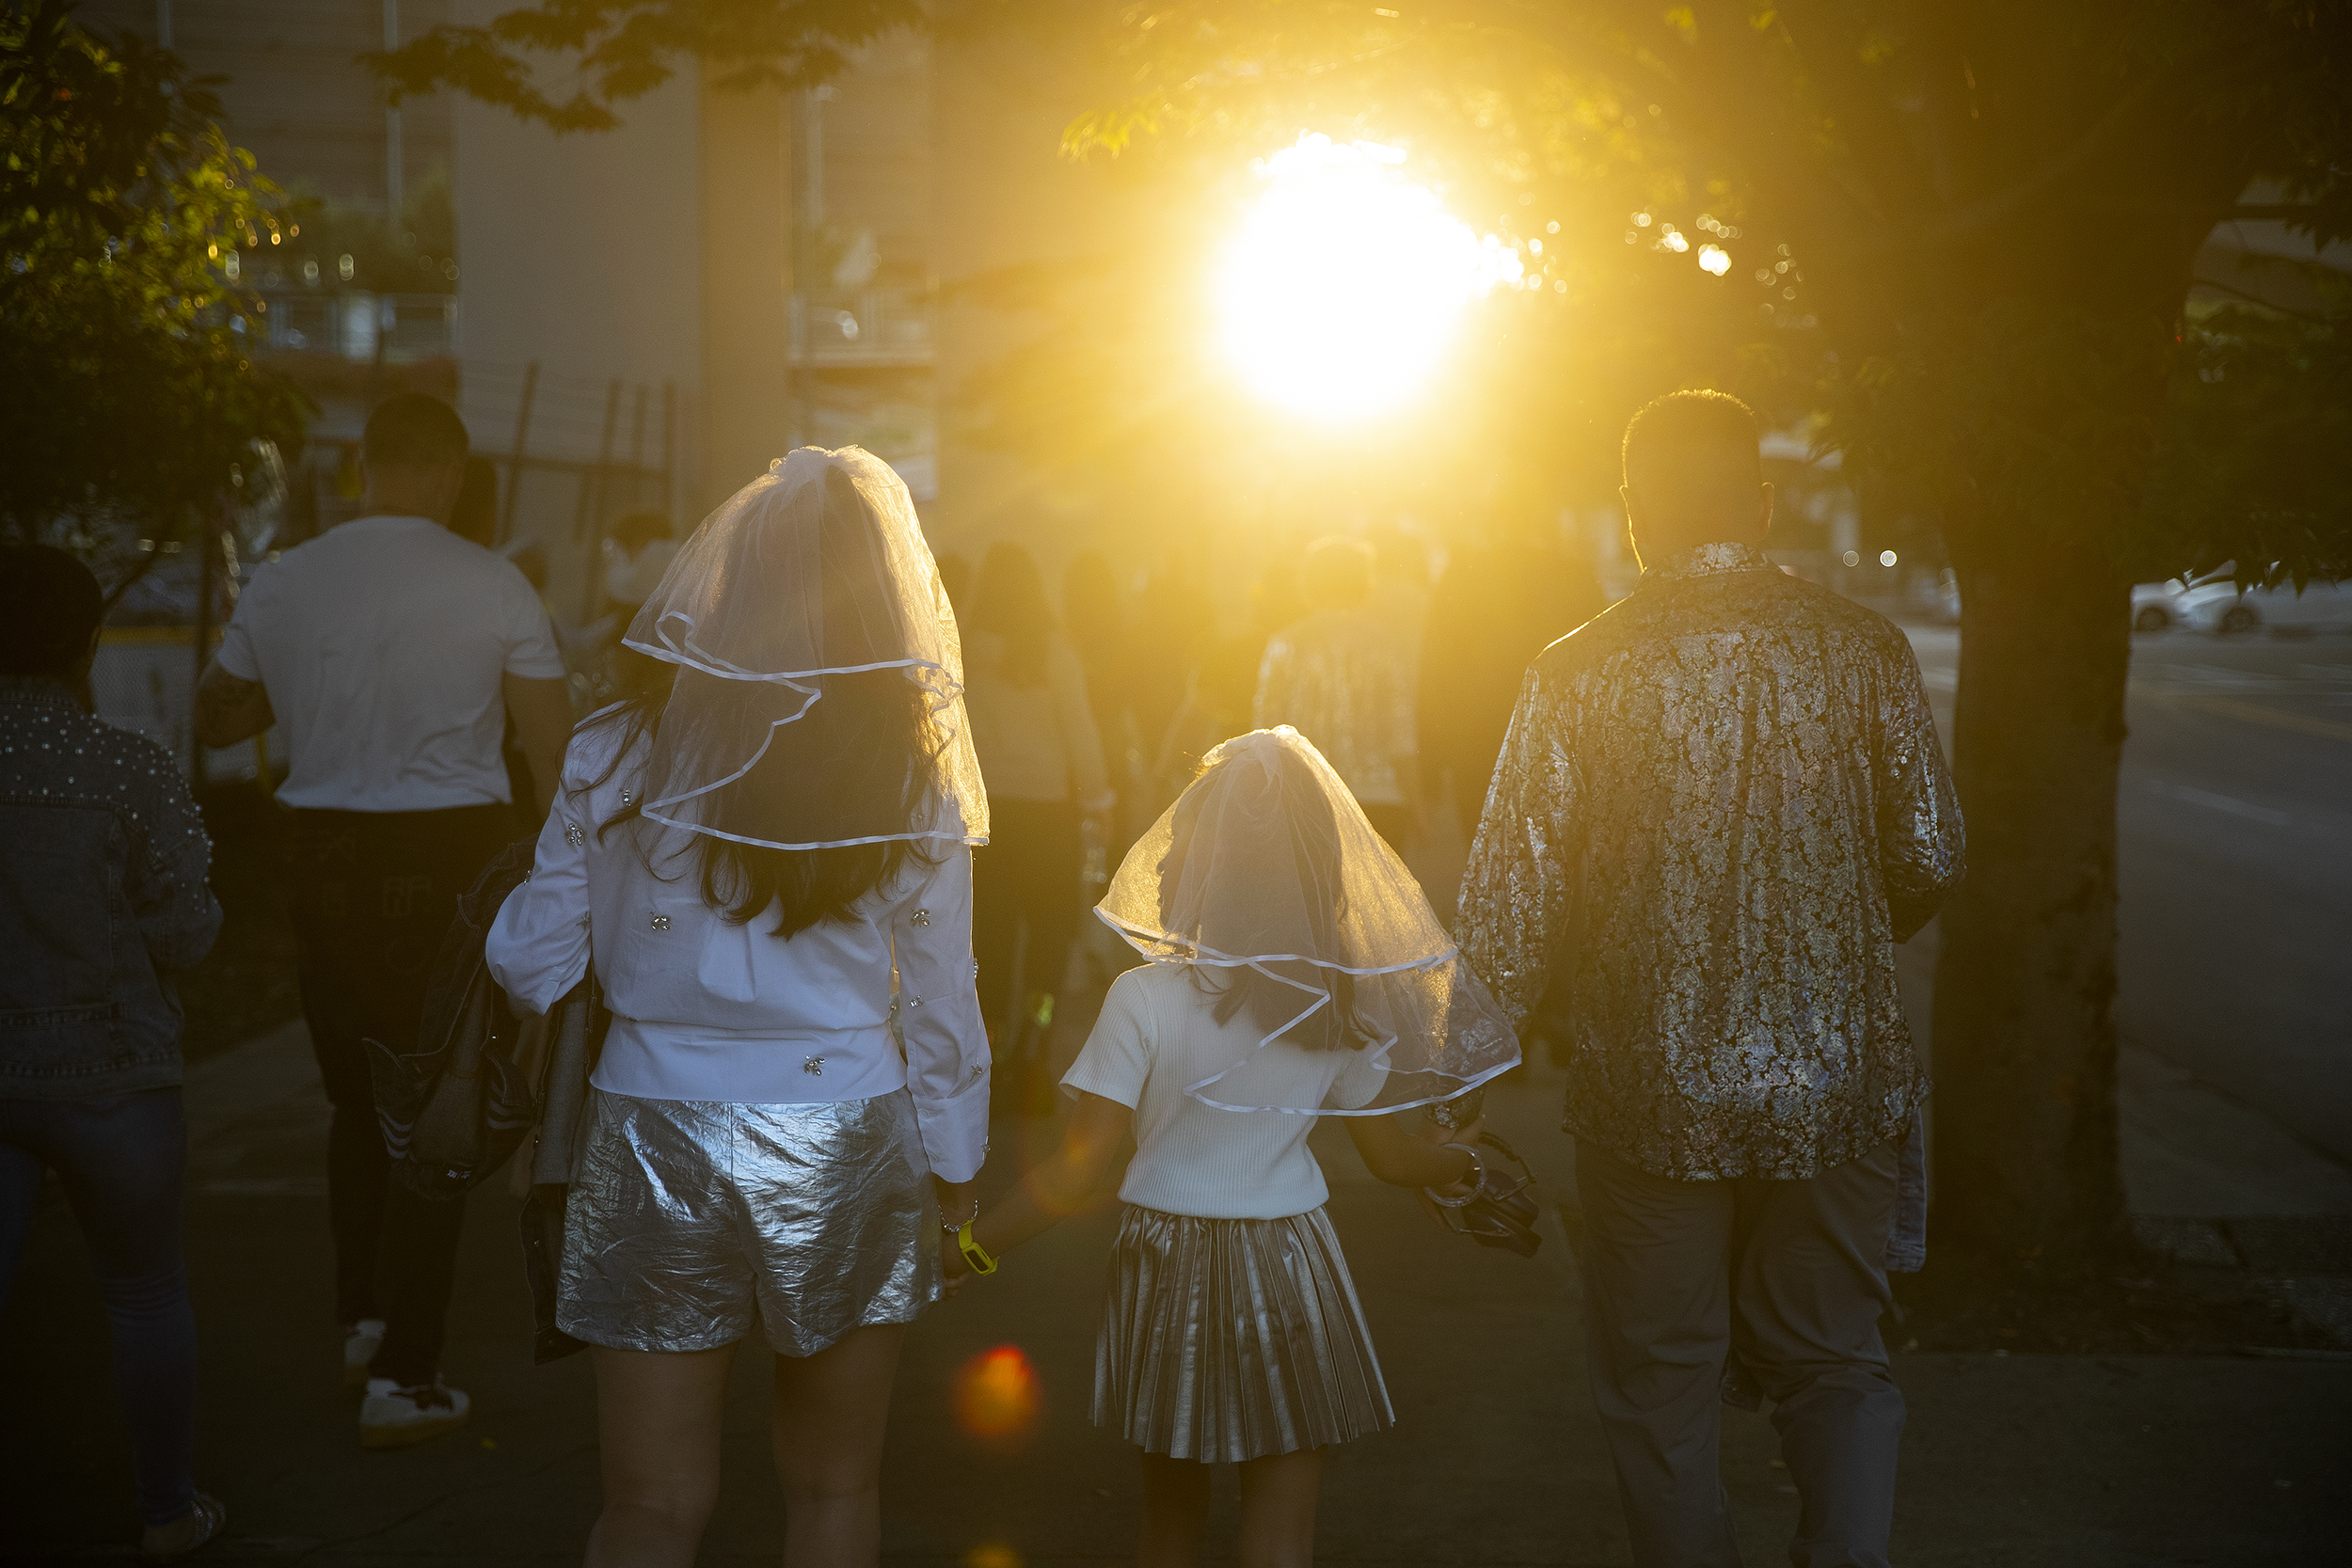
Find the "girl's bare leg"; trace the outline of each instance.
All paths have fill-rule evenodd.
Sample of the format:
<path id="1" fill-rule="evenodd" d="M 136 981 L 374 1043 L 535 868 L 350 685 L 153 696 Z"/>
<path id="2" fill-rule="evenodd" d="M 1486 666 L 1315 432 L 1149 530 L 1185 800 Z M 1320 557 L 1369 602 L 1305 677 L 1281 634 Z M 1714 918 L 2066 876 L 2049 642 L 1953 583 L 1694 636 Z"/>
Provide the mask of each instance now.
<path id="1" fill-rule="evenodd" d="M 1241 1466 L 1241 1513 L 1238 1561 L 1245 1568 L 1310 1568 L 1313 1556 L 1314 1531 L 1324 1449 L 1314 1449 L 1245 1462 Z"/>
<path id="2" fill-rule="evenodd" d="M 721 1435 L 726 1379 L 734 1346 L 707 1351 L 681 1353 L 635 1352 L 592 1346 L 597 1382 L 603 1504 L 586 1550 L 587 1568 L 690 1568 L 719 1493 Z"/>
<path id="3" fill-rule="evenodd" d="M 1197 1560 L 1210 1501 L 1212 1466 L 1197 1461 L 1147 1453 L 1141 1454 L 1145 1501 L 1139 1527 L 1138 1568 L 1191 1568 Z"/>
<path id="4" fill-rule="evenodd" d="M 888 1407 L 904 1330 L 900 1324 L 861 1327 L 814 1356 L 774 1358 L 773 1455 L 787 1506 L 784 1559 L 785 1568 L 874 1568 L 879 1555 L 881 1467 Z"/>

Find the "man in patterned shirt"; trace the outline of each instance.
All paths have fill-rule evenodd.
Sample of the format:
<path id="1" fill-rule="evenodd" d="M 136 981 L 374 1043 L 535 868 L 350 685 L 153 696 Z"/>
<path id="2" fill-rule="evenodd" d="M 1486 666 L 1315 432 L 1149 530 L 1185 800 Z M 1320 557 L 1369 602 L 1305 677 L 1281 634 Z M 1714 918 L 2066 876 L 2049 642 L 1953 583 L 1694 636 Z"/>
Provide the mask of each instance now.
<path id="1" fill-rule="evenodd" d="M 1649 404 L 1628 427 L 1623 496 L 1645 576 L 1632 595 L 1545 651 L 1524 682 L 1464 881 L 1456 936 L 1470 963 L 1518 1023 L 1555 977 L 1563 983 L 1569 1067 L 1565 1126 L 1577 1136 L 1591 1375 L 1642 1568 L 1726 1568 L 1740 1561 L 1717 1466 L 1719 1394 L 1751 1375 L 1769 1398 L 1801 1501 L 1795 1564 L 1884 1565 L 1904 1406 L 1878 1332 L 1890 1260 L 1915 1267 L 1915 1227 L 1897 1223 L 1929 1078 L 1914 1053 L 1897 990 L 1893 946 L 1920 929 L 1962 875 L 1962 823 L 1914 656 L 1902 632 L 1873 612 L 1775 568 L 1760 551 L 1772 511 L 1751 411 L 1722 393 L 1682 392 Z"/>

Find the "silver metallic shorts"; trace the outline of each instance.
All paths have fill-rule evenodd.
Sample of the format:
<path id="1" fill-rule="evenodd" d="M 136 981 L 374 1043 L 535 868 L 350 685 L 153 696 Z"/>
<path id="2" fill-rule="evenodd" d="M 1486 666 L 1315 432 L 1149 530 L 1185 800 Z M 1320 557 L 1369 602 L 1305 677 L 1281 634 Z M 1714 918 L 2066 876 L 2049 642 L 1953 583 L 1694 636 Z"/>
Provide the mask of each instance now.
<path id="1" fill-rule="evenodd" d="M 618 1349 L 685 1352 L 726 1346 L 749 1336 L 755 1315 L 771 1348 L 788 1356 L 813 1354 L 863 1325 L 910 1323 L 940 1296 L 935 1200 L 911 1101 L 906 1092 L 823 1104 L 759 1104 L 639 1099 L 596 1090 L 578 1178 L 570 1190 L 559 1281 L 558 1324 L 580 1340 Z"/>

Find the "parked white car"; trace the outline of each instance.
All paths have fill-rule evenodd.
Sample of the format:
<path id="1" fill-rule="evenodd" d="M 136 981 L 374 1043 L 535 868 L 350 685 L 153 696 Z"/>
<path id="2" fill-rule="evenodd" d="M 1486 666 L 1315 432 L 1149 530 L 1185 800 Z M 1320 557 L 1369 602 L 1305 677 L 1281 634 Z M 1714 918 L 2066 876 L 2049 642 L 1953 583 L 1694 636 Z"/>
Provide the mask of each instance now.
<path id="1" fill-rule="evenodd" d="M 2352 585 L 2314 581 L 2297 592 L 2292 583 L 2238 594 L 2227 581 L 2195 588 L 2173 600 L 2181 624 L 2190 629 L 2216 634 L 2246 634 L 2267 628 L 2304 632 L 2352 631 Z"/>
<path id="2" fill-rule="evenodd" d="M 2217 587 L 2226 593 L 2232 590 L 2227 567 L 2216 573 L 2209 573 L 2186 582 L 2178 577 L 2160 583 L 2137 584 L 2131 591 L 2131 626 L 2137 632 L 2157 632 L 2169 629 L 2184 622 L 2186 602 Z"/>

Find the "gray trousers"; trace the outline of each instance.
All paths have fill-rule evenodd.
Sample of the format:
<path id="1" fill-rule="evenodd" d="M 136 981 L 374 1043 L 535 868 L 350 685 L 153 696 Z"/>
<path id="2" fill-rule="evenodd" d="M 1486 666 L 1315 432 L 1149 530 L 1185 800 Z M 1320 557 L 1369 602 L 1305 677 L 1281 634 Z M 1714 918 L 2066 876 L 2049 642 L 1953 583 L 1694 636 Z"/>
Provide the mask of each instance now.
<path id="1" fill-rule="evenodd" d="M 1904 1400 L 1891 1378 L 1878 1323 L 1891 1299 L 1883 1264 L 1898 1191 L 1898 1150 L 1892 1143 L 1808 1180 L 1674 1180 L 1648 1174 L 1581 1140 L 1576 1169 L 1587 1236 L 1583 1258 L 1590 1377 L 1617 1476 L 1637 1568 L 1737 1568 L 1740 1561 L 1719 1469 L 1720 1399 L 1727 1353 L 1735 1353 L 1773 1405 L 1772 1417 L 1802 1503 L 1799 1528 L 1788 1556 L 1797 1568 L 1886 1568 Z"/>

